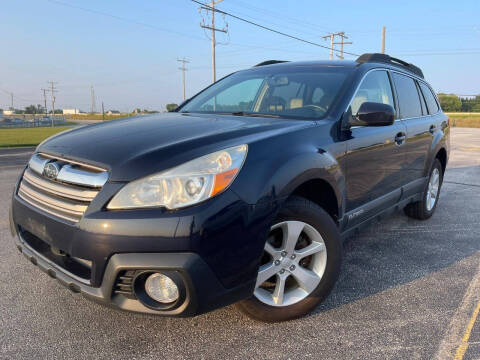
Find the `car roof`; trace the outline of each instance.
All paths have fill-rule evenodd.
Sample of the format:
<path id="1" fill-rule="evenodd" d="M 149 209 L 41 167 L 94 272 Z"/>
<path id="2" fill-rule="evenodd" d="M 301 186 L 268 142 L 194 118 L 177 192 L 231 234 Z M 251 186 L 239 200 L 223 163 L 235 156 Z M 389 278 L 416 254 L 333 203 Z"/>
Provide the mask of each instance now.
<path id="1" fill-rule="evenodd" d="M 304 61 L 300 61 L 290 62 L 282 60 L 268 60 L 256 65 L 255 67 L 284 67 L 307 66 L 323 66 L 348 67 L 352 68 L 356 67 L 369 68 L 381 67 L 401 71 L 410 75 L 413 75 L 424 80 L 424 76 L 422 70 L 416 66 L 412 64 L 385 54 L 375 53 L 367 53 L 362 55 L 355 60 L 326 60 Z"/>

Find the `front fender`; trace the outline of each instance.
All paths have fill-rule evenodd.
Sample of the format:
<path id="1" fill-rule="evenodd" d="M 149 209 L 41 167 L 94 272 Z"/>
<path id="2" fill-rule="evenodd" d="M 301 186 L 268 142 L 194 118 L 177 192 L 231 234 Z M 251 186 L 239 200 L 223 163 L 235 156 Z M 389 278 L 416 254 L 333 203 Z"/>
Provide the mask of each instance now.
<path id="1" fill-rule="evenodd" d="M 345 181 L 343 173 L 340 166 L 335 157 L 328 153 L 317 149 L 310 149 L 311 151 L 305 152 L 291 156 L 281 156 L 277 158 L 274 165 L 264 166 L 257 166 L 255 172 L 247 175 L 242 179 L 244 183 L 233 188 L 241 198 L 248 203 L 255 204 L 266 201 L 271 202 L 281 202 L 289 196 L 297 187 L 310 180 L 320 179 L 326 181 L 333 189 L 339 205 L 340 205 L 339 214 L 342 214 L 343 204 L 343 195 Z"/>

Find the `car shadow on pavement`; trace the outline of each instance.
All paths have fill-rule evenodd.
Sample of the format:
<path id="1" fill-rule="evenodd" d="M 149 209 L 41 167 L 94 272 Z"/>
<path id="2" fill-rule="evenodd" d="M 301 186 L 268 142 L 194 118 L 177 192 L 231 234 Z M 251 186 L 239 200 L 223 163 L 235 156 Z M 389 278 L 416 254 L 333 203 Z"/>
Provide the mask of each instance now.
<path id="1" fill-rule="evenodd" d="M 462 179 L 457 179 L 455 168 L 447 171 L 436 212 L 431 219 L 424 221 L 409 218 L 401 211 L 383 219 L 345 241 L 344 246 L 344 256 L 341 274 L 336 286 L 324 303 L 320 305 L 312 315 L 317 314 L 372 295 L 397 286 L 411 282 L 449 267 L 479 251 L 480 251 L 480 229 L 477 224 L 480 217 L 480 190 L 477 185 L 472 185 Z M 480 174 L 480 166 L 458 169 L 459 173 Z"/>

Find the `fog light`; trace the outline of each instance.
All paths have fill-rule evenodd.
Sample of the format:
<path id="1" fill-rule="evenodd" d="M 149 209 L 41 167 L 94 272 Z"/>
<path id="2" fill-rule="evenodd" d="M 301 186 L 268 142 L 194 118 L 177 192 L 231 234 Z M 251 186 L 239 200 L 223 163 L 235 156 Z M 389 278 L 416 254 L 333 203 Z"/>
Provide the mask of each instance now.
<path id="1" fill-rule="evenodd" d="M 145 283 L 145 290 L 148 295 L 149 296 L 156 301 L 162 303 L 171 303 L 175 301 L 179 298 L 179 290 L 177 286 L 171 278 L 163 274 L 159 273 L 154 273 L 148 277 Z"/>

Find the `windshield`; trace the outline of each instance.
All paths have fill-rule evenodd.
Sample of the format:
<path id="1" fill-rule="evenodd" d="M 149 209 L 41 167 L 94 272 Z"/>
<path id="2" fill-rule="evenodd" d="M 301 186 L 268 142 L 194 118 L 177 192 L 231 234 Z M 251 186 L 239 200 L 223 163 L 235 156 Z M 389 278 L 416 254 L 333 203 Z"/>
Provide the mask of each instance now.
<path id="1" fill-rule="evenodd" d="M 195 97 L 180 109 L 180 112 L 193 112 L 227 114 L 251 116 L 261 116 L 314 119 L 319 119 L 324 117 L 334 102 L 346 78 L 353 69 L 345 67 L 317 66 L 274 66 L 262 68 L 255 68 L 235 73 L 221 80 L 205 90 Z"/>

